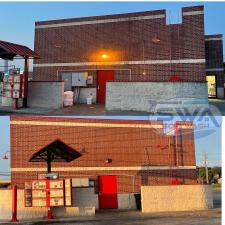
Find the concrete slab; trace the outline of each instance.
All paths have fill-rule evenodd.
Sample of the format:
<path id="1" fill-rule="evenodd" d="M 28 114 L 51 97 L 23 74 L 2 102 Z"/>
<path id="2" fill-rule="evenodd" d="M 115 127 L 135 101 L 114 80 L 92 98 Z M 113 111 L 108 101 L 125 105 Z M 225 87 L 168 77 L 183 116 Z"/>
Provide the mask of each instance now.
<path id="1" fill-rule="evenodd" d="M 48 220 L 47 219 L 43 220 L 33 221 L 35 220 L 23 221 L 19 222 L 15 224 L 34 225 L 59 224 L 63 224 L 63 225 L 67 224 L 92 225 L 122 225 L 120 224 L 127 225 L 147 225 L 145 224 L 153 225 L 157 224 L 174 225 L 182 224 L 191 225 L 195 224 L 196 225 L 210 225 L 212 224 L 217 225 L 221 225 L 221 210 L 211 210 L 190 212 L 162 213 L 147 214 L 143 214 L 138 211 L 112 211 L 108 210 L 108 212 L 104 211 L 99 213 L 94 217 L 85 217 L 67 218 Z M 13 224 L 5 221 L 0 223 L 6 225 Z"/>
<path id="2" fill-rule="evenodd" d="M 9 106 L 1 106 L 0 109 L 0 116 L 5 115 L 19 114 L 20 115 L 45 115 L 50 113 L 54 111 L 54 109 L 42 108 L 23 108 L 15 109 Z"/>
<path id="3" fill-rule="evenodd" d="M 38 107 L 34 108 L 22 108 L 17 110 L 12 108 L 13 107 L 0 107 L 0 115 L 11 115 L 15 114 L 26 115 L 35 115 L 62 116 L 147 116 L 152 115 L 150 116 L 157 115 L 176 115 L 176 111 L 168 112 L 164 111 L 164 113 L 162 114 L 156 114 L 147 112 L 139 111 L 121 111 L 119 110 L 107 111 L 104 104 L 94 104 L 90 105 L 84 104 L 77 104 L 70 107 L 66 107 L 59 109 L 42 108 Z M 221 116 L 225 116 L 225 100 L 213 99 L 209 99 L 209 103 L 210 111 L 212 115 Z M 198 114 L 199 115 L 202 113 Z"/>

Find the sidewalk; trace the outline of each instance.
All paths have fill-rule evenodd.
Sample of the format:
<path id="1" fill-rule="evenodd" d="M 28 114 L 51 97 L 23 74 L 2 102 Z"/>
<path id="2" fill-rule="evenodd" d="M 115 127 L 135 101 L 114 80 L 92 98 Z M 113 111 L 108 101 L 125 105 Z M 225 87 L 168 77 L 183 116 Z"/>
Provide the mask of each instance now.
<path id="1" fill-rule="evenodd" d="M 25 221 L 25 220 L 14 223 L 11 223 L 7 221 L 0 221 L 0 224 L 8 225 L 11 224 L 37 225 L 40 224 L 70 224 L 101 225 L 105 224 L 110 225 L 118 224 L 122 225 L 128 225 L 157 224 L 169 224 L 167 225 L 181 224 L 185 223 L 187 225 L 198 224 L 205 225 L 209 225 L 213 224 L 216 225 L 221 223 L 221 209 L 212 209 L 210 210 L 199 211 L 185 212 L 178 212 L 156 213 L 148 213 L 144 214 L 139 211 L 112 211 L 108 210 L 97 212 L 95 216 L 85 217 L 80 217 L 57 219 L 48 220 L 46 219 L 33 220 Z"/>
<path id="2" fill-rule="evenodd" d="M 51 112 L 55 111 L 54 109 L 42 108 L 25 108 L 15 109 L 11 107 L 5 106 L 0 106 L 0 116 L 7 115 L 13 115 L 11 114 L 16 115 L 42 115 L 51 114 Z"/>
<path id="3" fill-rule="evenodd" d="M 105 106 L 104 104 L 94 104 L 90 105 L 84 104 L 76 104 L 74 105 L 69 107 L 65 107 L 60 109 L 42 108 L 25 108 L 15 109 L 11 107 L 1 106 L 0 107 L 0 116 L 5 115 L 32 115 L 55 116 L 117 116 L 149 116 L 149 115 L 153 116 L 157 116 L 157 114 L 149 113 L 150 112 L 130 111 L 118 111 L 120 110 L 112 111 L 106 111 Z M 210 112 L 209 110 L 210 115 L 218 116 L 225 115 L 225 100 L 213 99 L 209 99 L 209 106 Z M 166 112 L 164 111 L 163 115 L 175 115 L 178 113 L 175 111 L 170 111 Z M 200 114 L 203 113 L 209 113 L 203 108 L 201 109 L 204 110 L 196 114 L 199 116 L 204 116 Z M 181 110 L 181 113 L 186 113 Z M 157 113 L 161 116 L 163 114 Z"/>

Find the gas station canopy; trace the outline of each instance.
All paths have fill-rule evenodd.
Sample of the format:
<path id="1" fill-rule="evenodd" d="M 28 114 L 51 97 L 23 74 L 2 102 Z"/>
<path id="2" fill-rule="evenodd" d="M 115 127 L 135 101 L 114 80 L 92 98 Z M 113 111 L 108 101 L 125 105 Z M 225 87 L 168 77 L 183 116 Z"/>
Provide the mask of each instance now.
<path id="1" fill-rule="evenodd" d="M 17 55 L 21 56 L 25 58 L 30 58 L 39 59 L 40 57 L 40 56 L 29 48 L 25 46 L 8 42 L 0 40 L 0 58 L 7 60 L 13 60 L 13 58 Z"/>
<path id="2" fill-rule="evenodd" d="M 69 146 L 65 144 L 65 143 L 58 139 L 56 139 L 56 140 L 45 146 L 32 155 L 32 156 L 29 161 L 30 162 L 48 162 L 48 160 L 51 162 L 55 161 L 56 162 L 62 162 L 64 161 L 69 162 L 83 155 Z"/>

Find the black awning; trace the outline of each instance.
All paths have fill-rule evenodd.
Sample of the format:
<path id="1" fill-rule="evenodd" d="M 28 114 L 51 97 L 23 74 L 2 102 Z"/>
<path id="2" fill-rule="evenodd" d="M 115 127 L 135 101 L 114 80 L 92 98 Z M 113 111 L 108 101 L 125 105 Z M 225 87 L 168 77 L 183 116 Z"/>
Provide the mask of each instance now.
<path id="1" fill-rule="evenodd" d="M 47 162 L 49 159 L 52 163 L 53 161 L 58 162 L 62 162 L 64 161 L 69 162 L 76 159 L 77 158 L 82 156 L 82 154 L 77 151 L 60 140 L 58 139 L 55 140 L 49 144 L 43 147 L 33 154 L 29 161 L 30 162 Z"/>

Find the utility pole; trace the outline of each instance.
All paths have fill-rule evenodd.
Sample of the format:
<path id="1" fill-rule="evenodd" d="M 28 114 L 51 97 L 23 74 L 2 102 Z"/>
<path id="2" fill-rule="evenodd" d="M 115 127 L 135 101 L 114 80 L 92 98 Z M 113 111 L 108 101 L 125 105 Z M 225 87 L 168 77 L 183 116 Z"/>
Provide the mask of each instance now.
<path id="1" fill-rule="evenodd" d="M 204 150 L 203 157 L 203 164 L 205 168 L 206 178 L 206 184 L 209 184 L 208 168 L 207 163 L 208 163 L 207 160 L 207 155 L 205 151 Z"/>

